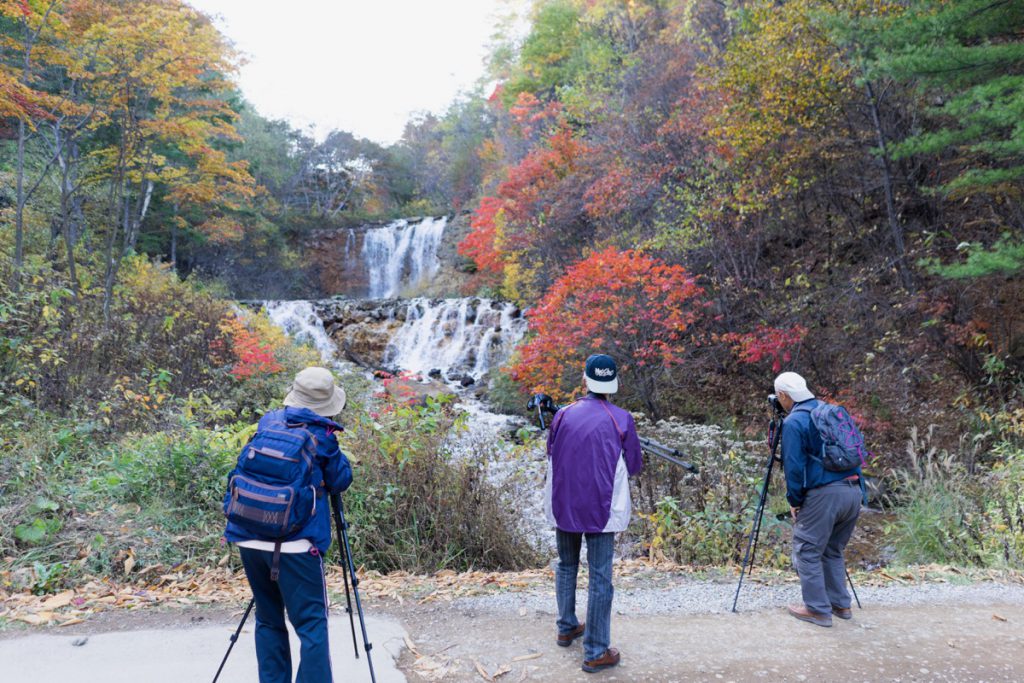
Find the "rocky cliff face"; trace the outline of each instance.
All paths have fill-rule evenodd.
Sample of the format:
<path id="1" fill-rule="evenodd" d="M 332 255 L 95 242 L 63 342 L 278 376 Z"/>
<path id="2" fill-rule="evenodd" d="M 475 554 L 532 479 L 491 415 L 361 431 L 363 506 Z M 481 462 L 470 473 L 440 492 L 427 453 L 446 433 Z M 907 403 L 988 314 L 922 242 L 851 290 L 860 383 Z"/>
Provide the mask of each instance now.
<path id="1" fill-rule="evenodd" d="M 361 365 L 377 368 L 383 367 L 387 347 L 392 338 L 404 323 L 407 306 L 405 301 L 398 299 L 377 300 L 373 299 L 353 300 L 349 298 L 316 302 L 315 309 L 322 321 L 327 334 L 334 340 L 340 355 Z"/>

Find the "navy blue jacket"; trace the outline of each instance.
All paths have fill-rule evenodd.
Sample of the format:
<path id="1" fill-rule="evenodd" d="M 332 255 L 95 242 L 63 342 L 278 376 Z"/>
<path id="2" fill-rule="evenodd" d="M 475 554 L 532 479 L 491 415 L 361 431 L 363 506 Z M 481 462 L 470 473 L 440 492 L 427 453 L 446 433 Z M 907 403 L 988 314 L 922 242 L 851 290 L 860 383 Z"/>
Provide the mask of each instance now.
<path id="1" fill-rule="evenodd" d="M 343 430 L 340 425 L 305 408 L 298 408 L 289 406 L 266 414 L 260 420 L 258 430 L 271 422 L 280 421 L 305 424 L 317 441 L 317 460 L 323 477 L 322 486 L 318 487 L 316 514 L 301 530 L 283 540 L 287 541 L 307 539 L 323 554 L 327 552 L 332 538 L 331 517 L 328 501 L 324 493 L 330 494 L 339 493 L 347 489 L 352 481 L 352 468 L 347 458 L 341 451 L 334 433 Z M 224 536 L 228 542 L 235 542 L 261 539 L 228 521 Z M 231 495 L 228 491 L 225 500 Z"/>
<path id="2" fill-rule="evenodd" d="M 810 410 L 821 403 L 813 398 L 794 405 L 789 414 L 785 419 L 782 428 L 781 443 L 787 488 L 787 499 L 792 507 L 802 507 L 807 491 L 860 473 L 860 466 L 844 472 L 834 472 L 825 469 L 821 461 L 823 443 L 817 429 L 812 423 Z"/>

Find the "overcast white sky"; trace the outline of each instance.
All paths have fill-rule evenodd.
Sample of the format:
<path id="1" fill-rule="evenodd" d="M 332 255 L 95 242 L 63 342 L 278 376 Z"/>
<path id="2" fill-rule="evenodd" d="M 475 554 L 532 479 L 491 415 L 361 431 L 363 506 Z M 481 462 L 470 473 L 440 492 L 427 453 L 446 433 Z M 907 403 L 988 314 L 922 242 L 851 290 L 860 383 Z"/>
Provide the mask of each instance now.
<path id="1" fill-rule="evenodd" d="M 385 144 L 397 141 L 410 114 L 419 111 L 442 112 L 460 90 L 469 89 L 483 73 L 483 63 L 497 17 L 509 9 L 507 0 L 294 0 L 285 4 L 263 0 L 187 0 L 191 5 L 214 17 L 218 26 L 249 62 L 242 68 L 239 79 L 242 92 L 264 117 L 282 118 L 303 129 L 312 123 L 319 138 L 335 127 Z"/>

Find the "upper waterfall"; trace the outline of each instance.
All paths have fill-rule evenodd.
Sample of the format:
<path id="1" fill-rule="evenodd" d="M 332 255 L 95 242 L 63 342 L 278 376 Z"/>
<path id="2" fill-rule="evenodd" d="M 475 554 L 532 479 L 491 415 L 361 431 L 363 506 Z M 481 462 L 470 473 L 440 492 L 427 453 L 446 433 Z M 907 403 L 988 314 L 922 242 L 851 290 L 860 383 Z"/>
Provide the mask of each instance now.
<path id="1" fill-rule="evenodd" d="M 368 229 L 365 235 L 361 254 L 369 275 L 369 298 L 385 298 L 399 295 L 404 290 L 413 289 L 428 283 L 438 272 L 441 266 L 437 253 L 448 217 L 426 218 L 419 222 L 410 222 L 405 219 L 396 220 L 386 226 Z"/>

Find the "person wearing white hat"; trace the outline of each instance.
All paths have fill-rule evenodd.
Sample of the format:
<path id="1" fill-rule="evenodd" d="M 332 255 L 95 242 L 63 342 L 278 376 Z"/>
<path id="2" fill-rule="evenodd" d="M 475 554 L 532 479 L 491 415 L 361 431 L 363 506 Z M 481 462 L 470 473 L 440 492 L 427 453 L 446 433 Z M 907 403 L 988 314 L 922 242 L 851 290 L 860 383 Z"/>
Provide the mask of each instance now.
<path id="1" fill-rule="evenodd" d="M 263 434 L 287 435 L 295 431 L 310 435 L 315 454 L 311 464 L 314 491 L 311 517 L 298 530 L 284 538 L 267 539 L 244 524 L 233 522 L 230 514 L 224 536 L 226 540 L 238 545 L 246 575 L 252 589 L 256 610 L 255 639 L 260 683 L 291 683 L 292 663 L 285 617 L 290 621 L 300 641 L 301 657 L 296 678 L 296 683 L 331 683 L 333 679 L 327 633 L 328 599 L 324 575 L 323 559 L 331 543 L 331 519 L 327 497 L 346 490 L 352 482 L 352 469 L 335 436 L 344 429 L 334 420 L 346 404 L 345 390 L 335 385 L 333 374 L 324 367 L 308 367 L 297 374 L 283 402 L 285 407 L 268 413 L 261 418 L 251 445 L 255 446 Z M 280 460 L 286 457 L 286 453 L 266 448 L 260 451 Z M 232 492 L 230 483 L 224 506 L 227 513 Z"/>
<path id="2" fill-rule="evenodd" d="M 826 469 L 823 463 L 823 442 L 810 412 L 821 403 L 808 388 L 805 379 L 795 372 L 782 372 L 774 381 L 775 392 L 787 415 L 782 427 L 781 442 L 788 501 L 794 522 L 792 559 L 801 582 L 803 603 L 788 606 L 788 613 L 797 619 L 821 626 L 831 627 L 833 614 L 842 619 L 852 619 L 851 597 L 846 588 L 846 573 L 843 552 L 855 528 L 861 505 L 860 466 L 841 472 Z"/>

